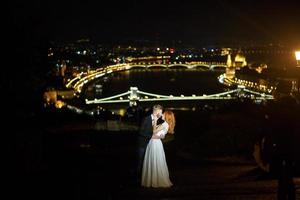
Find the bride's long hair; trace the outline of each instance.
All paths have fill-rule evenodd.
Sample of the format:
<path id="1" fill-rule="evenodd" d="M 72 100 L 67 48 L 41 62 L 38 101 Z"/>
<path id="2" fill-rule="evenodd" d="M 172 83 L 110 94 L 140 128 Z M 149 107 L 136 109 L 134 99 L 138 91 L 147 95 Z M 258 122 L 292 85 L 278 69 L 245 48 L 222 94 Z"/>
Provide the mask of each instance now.
<path id="1" fill-rule="evenodd" d="M 165 117 L 165 120 L 169 125 L 168 133 L 170 134 L 174 134 L 175 122 L 176 124 L 174 113 L 172 111 L 168 110 L 167 109 L 164 113 Z"/>

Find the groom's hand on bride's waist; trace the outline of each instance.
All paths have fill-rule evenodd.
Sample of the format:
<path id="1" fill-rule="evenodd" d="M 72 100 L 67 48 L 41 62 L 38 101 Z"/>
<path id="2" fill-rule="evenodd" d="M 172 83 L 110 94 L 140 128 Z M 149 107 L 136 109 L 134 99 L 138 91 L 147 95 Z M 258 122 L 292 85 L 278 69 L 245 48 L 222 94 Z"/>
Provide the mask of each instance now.
<path id="1" fill-rule="evenodd" d="M 156 135 L 154 135 L 153 134 L 152 139 L 161 139 L 161 137 Z"/>

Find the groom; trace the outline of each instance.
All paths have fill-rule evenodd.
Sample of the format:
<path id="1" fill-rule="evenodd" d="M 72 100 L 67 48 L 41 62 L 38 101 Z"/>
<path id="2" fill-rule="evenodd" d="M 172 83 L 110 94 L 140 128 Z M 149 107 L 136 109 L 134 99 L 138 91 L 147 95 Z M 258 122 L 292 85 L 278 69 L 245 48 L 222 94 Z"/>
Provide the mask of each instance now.
<path id="1" fill-rule="evenodd" d="M 149 142 L 152 137 L 153 133 L 153 125 L 156 125 L 157 121 L 162 115 L 163 107 L 160 105 L 154 105 L 153 108 L 152 114 L 146 117 L 145 118 L 142 123 L 139 131 L 138 138 L 138 158 L 137 169 L 138 177 L 137 177 L 139 180 L 140 181 L 142 170 L 143 162 L 146 149 L 147 146 Z"/>

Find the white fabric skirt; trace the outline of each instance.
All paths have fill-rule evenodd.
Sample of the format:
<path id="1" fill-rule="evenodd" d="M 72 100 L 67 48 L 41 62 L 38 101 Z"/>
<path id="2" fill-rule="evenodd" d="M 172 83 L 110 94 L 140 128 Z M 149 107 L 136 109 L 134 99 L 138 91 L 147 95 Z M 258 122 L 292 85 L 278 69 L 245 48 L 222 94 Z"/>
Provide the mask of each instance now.
<path id="1" fill-rule="evenodd" d="M 169 173 L 166 161 L 165 154 L 162 142 L 160 139 L 151 139 L 148 144 L 146 150 L 143 164 L 142 175 L 142 180 L 141 182 L 142 186 L 147 187 L 170 187 L 173 185 L 170 180 L 169 177 Z"/>

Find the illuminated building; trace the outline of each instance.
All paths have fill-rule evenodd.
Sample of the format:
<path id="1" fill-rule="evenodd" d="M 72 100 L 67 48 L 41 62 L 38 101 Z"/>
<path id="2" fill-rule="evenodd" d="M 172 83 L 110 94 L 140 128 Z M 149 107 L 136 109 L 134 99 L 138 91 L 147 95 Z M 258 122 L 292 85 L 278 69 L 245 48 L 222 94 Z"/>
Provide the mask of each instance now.
<path id="1" fill-rule="evenodd" d="M 232 63 L 231 56 L 229 53 L 227 56 L 227 60 L 226 64 L 228 68 L 231 67 L 232 67 Z"/>
<path id="2" fill-rule="evenodd" d="M 238 53 L 235 57 L 234 62 L 234 67 L 236 67 L 238 69 L 245 67 L 247 64 L 245 56 L 242 55 Z"/>
<path id="3" fill-rule="evenodd" d="M 56 103 L 57 99 L 57 92 L 55 91 L 48 91 L 44 93 L 43 98 L 44 96 L 44 100 L 46 104 L 47 105 L 48 105 Z"/>

